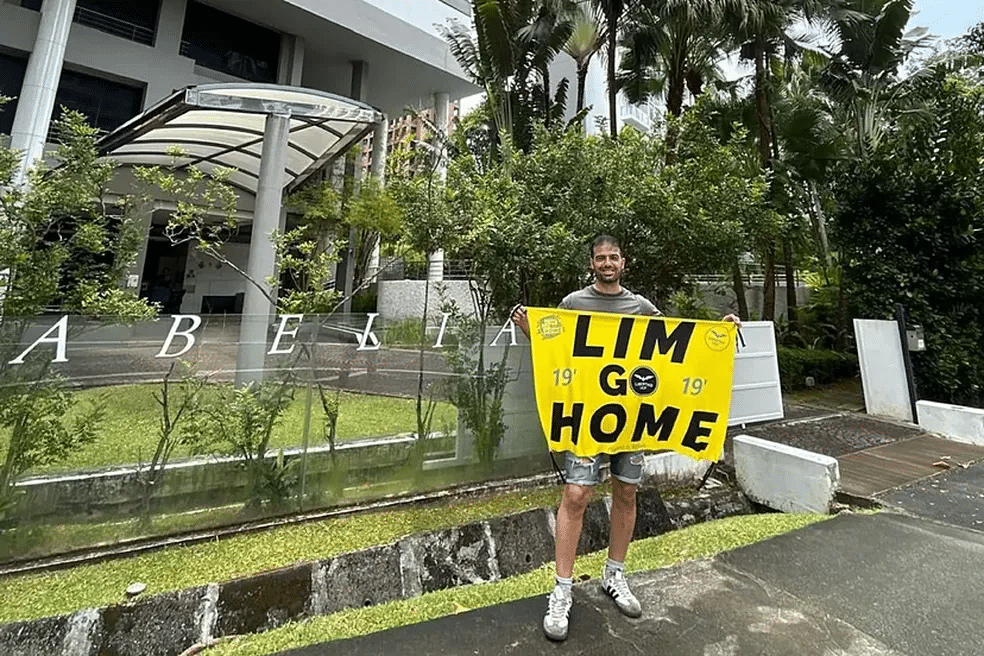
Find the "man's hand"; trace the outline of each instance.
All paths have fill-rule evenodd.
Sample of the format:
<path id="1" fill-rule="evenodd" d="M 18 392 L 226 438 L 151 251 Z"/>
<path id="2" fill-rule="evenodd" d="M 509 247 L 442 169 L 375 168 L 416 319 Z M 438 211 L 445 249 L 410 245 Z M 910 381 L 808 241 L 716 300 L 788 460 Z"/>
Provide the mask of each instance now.
<path id="1" fill-rule="evenodd" d="M 527 314 L 525 306 L 519 304 L 514 307 L 510 317 L 514 324 L 518 326 L 523 333 L 529 338 L 530 334 Z"/>
<path id="2" fill-rule="evenodd" d="M 735 324 L 737 329 L 741 329 L 742 325 L 741 318 L 733 314 L 729 314 L 724 316 L 721 320 L 724 321 L 729 321 Z"/>

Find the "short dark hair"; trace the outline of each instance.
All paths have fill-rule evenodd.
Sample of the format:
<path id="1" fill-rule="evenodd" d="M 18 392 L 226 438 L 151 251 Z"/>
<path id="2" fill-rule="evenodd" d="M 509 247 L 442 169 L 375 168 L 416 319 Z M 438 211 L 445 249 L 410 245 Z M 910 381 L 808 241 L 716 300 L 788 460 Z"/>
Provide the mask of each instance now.
<path id="1" fill-rule="evenodd" d="M 590 257 L 593 258 L 595 254 L 596 247 L 600 245 L 609 245 L 613 247 L 618 248 L 621 253 L 622 251 L 622 247 L 618 238 L 609 234 L 600 234 L 595 237 L 590 246 L 589 253 Z"/>

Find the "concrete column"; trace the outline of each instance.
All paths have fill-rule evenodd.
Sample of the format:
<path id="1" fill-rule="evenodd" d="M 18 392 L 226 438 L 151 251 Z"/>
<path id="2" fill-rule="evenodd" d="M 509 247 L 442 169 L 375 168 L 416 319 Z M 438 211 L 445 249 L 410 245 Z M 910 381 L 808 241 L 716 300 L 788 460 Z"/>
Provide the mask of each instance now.
<path id="1" fill-rule="evenodd" d="M 267 281 L 275 272 L 275 248 L 270 237 L 281 224 L 283 183 L 289 137 L 290 119 L 286 114 L 269 114 L 266 121 L 247 270 L 248 276 L 272 296 L 275 290 Z M 267 331 L 274 308 L 267 296 L 252 282 L 247 282 L 244 300 L 237 359 L 236 386 L 240 387 L 262 379 L 266 351 Z"/>
<path id="2" fill-rule="evenodd" d="M 305 42 L 303 38 L 295 35 L 283 35 L 281 39 L 281 48 L 278 69 L 278 84 L 294 86 L 302 86 L 303 67 L 305 52 Z"/>
<path id="3" fill-rule="evenodd" d="M 180 54 L 181 40 L 187 8 L 187 0 L 163 0 L 160 11 L 155 42 L 155 49 L 160 50 L 163 55 L 170 57 Z"/>
<path id="4" fill-rule="evenodd" d="M 42 157 L 64 60 L 65 51 L 70 32 L 77 0 L 43 0 L 39 27 L 33 50 L 29 58 L 24 80 L 19 96 L 11 133 L 10 145 L 14 149 L 22 151 L 23 157 L 14 180 L 15 186 L 26 181 L 26 172 Z"/>
<path id="5" fill-rule="evenodd" d="M 449 93 L 435 93 L 434 98 L 434 126 L 442 135 L 446 136 L 448 132 L 449 110 Z M 440 250 L 430 255 L 429 259 L 428 276 L 428 281 L 443 281 L 444 259 L 444 251 Z M 445 180 L 447 175 L 447 168 L 443 159 L 438 162 L 436 172 L 441 180 Z M 438 141 L 439 137 L 434 137 L 439 148 L 443 141 Z"/>
<path id="6" fill-rule="evenodd" d="M 389 122 L 388 116 L 384 115 L 383 120 L 374 127 L 370 168 L 371 176 L 381 184 L 385 184 L 385 170 L 387 158 L 388 144 Z"/>
<path id="7" fill-rule="evenodd" d="M 388 116 L 384 114 L 382 121 L 375 126 L 373 134 L 373 143 L 370 170 L 371 177 L 378 181 L 381 187 L 385 184 L 385 174 L 388 146 L 389 121 Z M 373 279 L 379 274 L 380 258 L 380 244 L 377 238 L 368 268 L 368 275 Z"/>
<path id="8" fill-rule="evenodd" d="M 138 227 L 139 235 L 141 236 L 142 242 L 136 258 L 134 262 L 130 267 L 126 276 L 123 282 L 125 288 L 133 289 L 139 295 L 148 250 L 150 233 L 154 211 L 153 209 L 148 208 L 143 216 L 136 218 L 135 223 Z M 135 285 L 130 284 L 135 278 Z"/>
<path id="9" fill-rule="evenodd" d="M 346 314 L 351 313 L 351 300 L 354 290 L 355 256 L 355 248 L 357 240 L 357 231 L 354 228 L 350 229 L 346 246 L 343 250 L 336 277 L 341 283 L 341 289 L 343 296 L 342 312 Z M 367 95 L 368 86 L 369 64 L 364 61 L 353 61 L 350 97 L 355 100 L 365 102 Z M 359 180 L 362 174 L 361 162 L 357 157 L 353 166 L 346 165 L 346 173 L 353 176 L 353 192 L 357 192 Z M 336 283 L 336 288 L 340 287 Z"/>

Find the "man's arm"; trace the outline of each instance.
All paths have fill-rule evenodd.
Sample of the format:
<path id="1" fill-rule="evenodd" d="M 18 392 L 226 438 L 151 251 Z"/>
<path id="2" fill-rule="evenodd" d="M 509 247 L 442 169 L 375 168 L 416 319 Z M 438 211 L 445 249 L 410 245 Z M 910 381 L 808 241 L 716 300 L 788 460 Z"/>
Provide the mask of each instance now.
<path id="1" fill-rule="evenodd" d="M 515 306 L 511 314 L 511 318 L 512 320 L 529 339 L 530 337 L 530 333 L 526 308 L 521 304 Z"/>

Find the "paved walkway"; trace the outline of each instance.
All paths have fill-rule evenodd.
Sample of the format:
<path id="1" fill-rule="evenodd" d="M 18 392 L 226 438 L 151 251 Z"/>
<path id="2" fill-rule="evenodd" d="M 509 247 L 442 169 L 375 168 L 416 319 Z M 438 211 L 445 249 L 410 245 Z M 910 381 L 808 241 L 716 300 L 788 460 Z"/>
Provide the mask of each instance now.
<path id="1" fill-rule="evenodd" d="M 850 412 L 794 408 L 793 419 L 741 431 L 839 457 L 847 485 L 868 493 L 889 509 L 876 514 L 843 514 L 818 524 L 708 559 L 629 576 L 646 611 L 636 621 L 621 616 L 594 580 L 575 586 L 571 633 L 566 643 L 554 644 L 544 638 L 539 625 L 546 598 L 526 599 L 362 637 L 285 652 L 292 656 L 564 654 L 590 656 L 638 654 L 669 656 L 980 656 L 984 651 L 984 622 L 980 621 L 984 589 L 984 454 L 950 447 L 909 426 L 876 420 Z M 875 463 L 884 474 L 870 472 Z"/>

